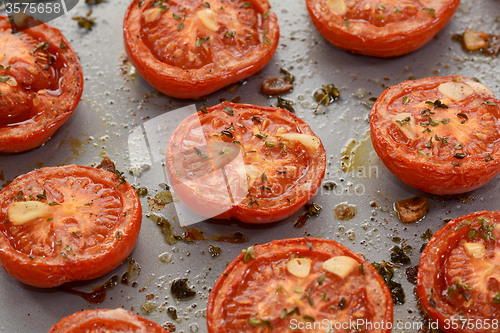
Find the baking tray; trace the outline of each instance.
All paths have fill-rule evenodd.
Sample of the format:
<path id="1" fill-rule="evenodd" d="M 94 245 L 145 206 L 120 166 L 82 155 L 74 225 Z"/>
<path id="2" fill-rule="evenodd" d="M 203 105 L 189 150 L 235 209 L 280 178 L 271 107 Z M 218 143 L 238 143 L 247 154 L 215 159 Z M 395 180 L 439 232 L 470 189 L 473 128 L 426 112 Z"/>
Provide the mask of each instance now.
<path id="1" fill-rule="evenodd" d="M 498 210 L 500 183 L 499 176 L 475 192 L 455 197 L 430 197 L 430 213 L 419 223 L 403 226 L 393 209 L 394 202 L 421 193 L 402 183 L 387 170 L 375 154 L 367 138 L 370 97 L 376 97 L 387 87 L 408 79 L 457 74 L 476 77 L 500 97 L 500 59 L 464 51 L 451 37 L 467 28 L 500 34 L 500 0 L 464 0 L 449 24 L 426 45 L 413 53 L 393 59 L 380 59 L 350 54 L 331 45 L 317 32 L 308 15 L 304 0 L 269 0 L 279 19 L 281 34 L 279 47 L 271 62 L 259 73 L 238 84 L 210 95 L 206 100 L 177 100 L 160 94 L 138 75 L 127 73 L 122 36 L 122 20 L 129 1 L 108 0 L 91 8 L 82 1 L 69 14 L 50 22 L 65 34 L 80 57 L 85 77 L 85 87 L 82 100 L 72 116 L 45 145 L 29 152 L 0 156 L 0 185 L 4 186 L 16 176 L 40 167 L 70 164 L 92 165 L 100 162 L 103 156 L 109 156 L 132 184 L 147 188 L 150 194 L 142 199 L 144 214 L 139 240 L 131 256 L 140 266 L 140 274 L 128 285 L 118 283 L 100 304 L 92 304 L 79 296 L 56 289 L 38 289 L 27 286 L 0 272 L 0 332 L 45 332 L 63 317 L 83 309 L 123 307 L 161 324 L 174 323 L 177 332 L 207 332 L 205 317 L 209 292 L 221 272 L 247 246 L 283 238 L 307 236 L 333 239 L 364 255 L 370 261 L 388 260 L 394 237 L 400 237 L 413 247 L 410 264 L 396 270 L 396 281 L 403 284 L 406 296 L 405 305 L 396 305 L 394 322 L 406 324 L 408 328 L 397 332 L 417 332 L 416 325 L 422 322 L 416 304 L 412 286 L 403 275 L 406 267 L 418 264 L 423 233 L 429 228 L 434 232 L 443 226 L 445 220 L 480 210 Z M 251 225 L 233 221 L 205 221 L 190 225 L 203 233 L 206 240 L 169 245 L 154 221 L 146 216 L 151 212 L 147 200 L 166 188 L 162 162 L 154 157 L 161 155 L 161 147 L 152 145 L 146 138 L 152 133 L 167 141 L 169 129 L 148 121 L 160 116 L 171 125 L 181 120 L 168 114 L 174 110 L 194 104 L 198 108 L 217 104 L 223 99 L 268 106 L 276 104 L 276 98 L 269 98 L 259 92 L 263 78 L 281 76 L 280 68 L 288 69 L 296 78 L 293 91 L 282 97 L 294 102 L 295 113 L 307 122 L 322 140 L 327 152 L 327 171 L 324 182 L 333 181 L 338 185 L 331 192 L 322 187 L 312 201 L 323 207 L 319 216 L 308 220 L 302 228 L 295 228 L 294 224 L 303 211 L 283 221 L 267 225 Z M 323 85 L 334 83 L 342 92 L 339 100 L 315 112 L 314 91 Z M 196 297 L 183 301 L 175 300 L 170 291 L 171 280 L 185 277 L 196 292 Z M 129 266 L 127 261 L 101 279 L 71 284 L 72 288 L 87 292 L 116 275 L 121 278 Z M 354 141 L 358 169 L 353 172 L 343 172 L 341 163 L 343 147 Z M 333 208 L 341 202 L 356 205 L 356 215 L 350 222 L 335 219 Z M 246 244 L 221 243 L 210 239 L 214 236 L 229 235 L 239 231 L 249 238 Z M 85 14 L 93 9 L 91 17 L 96 17 L 96 26 L 90 31 L 78 27 L 72 16 Z M 175 234 L 182 234 L 174 203 L 157 212 L 172 222 Z M 220 247 L 221 254 L 213 258 L 209 252 L 209 245 Z M 169 306 L 177 309 L 178 319 L 174 320 L 167 314 Z M 147 315 L 142 307 L 147 302 L 154 303 L 154 309 Z"/>

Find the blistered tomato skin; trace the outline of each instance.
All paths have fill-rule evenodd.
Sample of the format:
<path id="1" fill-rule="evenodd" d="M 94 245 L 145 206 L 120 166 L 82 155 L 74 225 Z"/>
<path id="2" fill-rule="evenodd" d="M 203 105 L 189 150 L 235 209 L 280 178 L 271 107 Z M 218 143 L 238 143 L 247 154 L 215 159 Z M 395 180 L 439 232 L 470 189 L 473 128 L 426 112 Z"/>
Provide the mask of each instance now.
<path id="1" fill-rule="evenodd" d="M 498 331 L 500 314 L 500 217 L 500 212 L 481 211 L 456 218 L 437 232 L 426 246 L 422 254 L 418 271 L 418 293 L 422 306 L 433 321 L 438 323 L 441 330 L 448 333 L 467 333 L 494 332 Z"/>
<path id="2" fill-rule="evenodd" d="M 119 308 L 117 309 L 101 309 L 81 311 L 62 319 L 49 330 L 49 333 L 106 333 L 110 332 L 117 333 L 170 333 L 156 323 L 137 315 Z"/>
<path id="3" fill-rule="evenodd" d="M 208 218 L 212 217 L 224 219 L 235 218 L 241 221 L 251 223 L 267 223 L 282 220 L 292 215 L 305 205 L 315 194 L 323 179 L 326 167 L 326 152 L 320 140 L 303 120 L 284 109 L 225 102 L 192 115 L 181 122 L 172 135 L 167 148 L 166 161 L 167 172 L 175 193 L 193 211 Z"/>
<path id="4" fill-rule="evenodd" d="M 388 169 L 403 182 L 419 190 L 440 195 L 447 195 L 463 193 L 479 188 L 495 177 L 500 171 L 500 102 L 487 87 L 471 79 L 461 76 L 432 77 L 414 81 L 405 81 L 384 91 L 373 106 L 370 116 L 371 138 L 375 150 Z"/>
<path id="5" fill-rule="evenodd" d="M 48 25 L 44 24 L 13 34 L 7 17 L 0 16 L 0 153 L 13 153 L 29 150 L 41 145 L 51 137 L 54 133 L 69 117 L 78 105 L 83 89 L 83 74 L 79 60 L 71 46 L 60 31 Z M 34 24 L 30 17 L 28 24 Z"/>
<path id="6" fill-rule="evenodd" d="M 196 98 L 207 95 L 232 83 L 237 82 L 261 70 L 273 56 L 279 42 L 279 29 L 276 15 L 270 11 L 268 0 L 234 1 L 213 0 L 209 2 L 186 0 L 164 2 L 161 6 L 158 1 L 149 0 L 143 1 L 135 0 L 129 5 L 124 22 L 124 32 L 125 48 L 130 60 L 147 82 L 160 91 L 170 96 L 180 98 Z"/>
<path id="7" fill-rule="evenodd" d="M 133 188 L 114 174 L 108 171 L 83 166 L 69 165 L 70 166 L 41 168 L 17 178 L 0 193 L 0 264 L 8 274 L 22 282 L 32 286 L 45 288 L 54 287 L 67 282 L 93 279 L 102 276 L 115 268 L 130 254 L 136 243 L 141 226 L 142 210 L 139 200 Z"/>
<path id="8" fill-rule="evenodd" d="M 295 238 L 275 241 L 248 249 L 237 257 L 221 274 L 210 294 L 207 310 L 208 333 L 245 332 L 256 332 L 259 327 L 261 332 L 324 332 L 329 327 L 317 326 L 307 328 L 306 324 L 318 323 L 333 325 L 337 323 L 361 322 L 378 323 L 378 329 L 365 329 L 366 332 L 388 333 L 392 330 L 385 324 L 393 322 L 393 302 L 389 290 L 373 266 L 349 249 L 331 240 L 308 238 Z M 299 272 L 293 262 L 302 261 L 299 265 L 310 266 L 309 270 Z M 353 332 L 344 325 L 344 329 L 335 326 L 335 332 Z M 337 261 L 343 263 L 338 266 L 327 264 Z"/>
<path id="9" fill-rule="evenodd" d="M 306 0 L 307 6 L 313 22 L 320 33 L 332 44 L 342 49 L 366 55 L 380 57 L 390 57 L 399 56 L 415 50 L 423 46 L 446 25 L 453 15 L 459 4 L 459 0 L 436 0 L 426 1 L 412 0 L 408 1 L 402 0 L 379 0 L 375 1 L 363 0 L 359 1 L 349 0 Z"/>

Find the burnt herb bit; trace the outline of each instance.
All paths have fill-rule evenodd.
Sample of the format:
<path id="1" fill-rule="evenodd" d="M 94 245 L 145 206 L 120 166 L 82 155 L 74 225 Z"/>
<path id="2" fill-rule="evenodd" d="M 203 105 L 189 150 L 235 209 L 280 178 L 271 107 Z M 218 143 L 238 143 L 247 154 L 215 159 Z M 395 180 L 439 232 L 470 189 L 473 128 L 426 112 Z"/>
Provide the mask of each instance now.
<path id="1" fill-rule="evenodd" d="M 483 104 L 490 106 L 497 106 L 498 104 L 498 103 L 491 101 L 484 101 Z"/>
<path id="2" fill-rule="evenodd" d="M 415 285 L 417 284 L 418 266 L 417 264 L 417 266 L 413 266 L 409 267 L 405 270 L 405 274 L 408 281 L 409 282 Z"/>
<path id="3" fill-rule="evenodd" d="M 260 139 L 263 139 L 267 137 L 268 135 L 260 131 L 259 133 L 253 135 L 256 137 Z"/>
<path id="4" fill-rule="evenodd" d="M 44 199 L 47 199 L 46 192 L 46 190 L 44 189 L 42 194 L 37 194 L 36 197 L 37 199 L 35 200 L 40 201 Z"/>
<path id="5" fill-rule="evenodd" d="M 293 84 L 295 80 L 295 77 L 289 72 L 283 68 L 280 68 L 280 72 L 285 75 L 285 79 L 289 82 Z"/>
<path id="6" fill-rule="evenodd" d="M 493 160 L 493 158 L 490 154 L 487 154 L 486 158 L 485 156 L 485 162 L 491 162 L 489 161 Z"/>
<path id="7" fill-rule="evenodd" d="M 314 97 L 318 103 L 318 105 L 323 104 L 326 106 L 339 99 L 340 95 L 340 90 L 333 85 L 335 84 L 327 84 L 329 85 L 324 85 L 314 93 Z"/>
<path id="8" fill-rule="evenodd" d="M 432 113 L 430 109 L 426 109 L 422 111 L 421 110 L 421 115 L 424 116 L 429 116 L 436 113 L 433 112 Z"/>
<path id="9" fill-rule="evenodd" d="M 221 135 L 225 135 L 231 138 L 233 138 L 233 134 L 228 130 L 223 130 L 221 133 Z"/>
<path id="10" fill-rule="evenodd" d="M 259 117 L 257 116 L 252 116 L 251 119 L 251 121 L 254 121 L 258 123 L 261 123 L 261 121 Z"/>
<path id="11" fill-rule="evenodd" d="M 448 143 L 448 138 L 446 137 L 440 137 L 436 134 L 434 138 L 435 138 L 436 141 L 440 142 L 440 147 L 444 146 L 442 145 L 447 145 Z"/>
<path id="12" fill-rule="evenodd" d="M 455 158 L 462 159 L 466 157 L 467 156 L 463 153 L 455 153 L 454 156 Z"/>
<path id="13" fill-rule="evenodd" d="M 395 246 L 391 248 L 391 260 L 392 262 L 397 264 L 404 265 L 410 263 L 411 261 L 409 257 L 405 252 L 403 249 L 398 246 Z"/>
<path id="14" fill-rule="evenodd" d="M 231 116 L 234 116 L 234 112 L 232 108 L 226 105 L 223 105 L 223 111 L 227 114 Z"/>
<path id="15" fill-rule="evenodd" d="M 387 262 L 383 261 L 380 263 L 372 263 L 372 265 L 377 271 L 382 278 L 390 290 L 394 303 L 399 304 L 405 304 L 405 296 L 404 291 L 400 283 L 395 282 L 392 280 L 394 276 L 394 269 L 395 265 Z"/>
<path id="16" fill-rule="evenodd" d="M 320 213 L 322 209 L 323 208 L 319 205 L 314 203 L 310 203 L 305 205 L 306 212 L 309 217 L 317 217 Z"/>
<path id="17" fill-rule="evenodd" d="M 422 10 L 424 11 L 428 14 L 433 18 L 435 18 L 435 9 L 431 8 L 424 7 Z"/>
<path id="18" fill-rule="evenodd" d="M 251 258 L 252 259 L 256 259 L 255 254 L 254 256 L 254 251 L 255 249 L 253 245 L 245 249 L 244 249 L 241 251 L 243 255 L 243 259 L 245 264 L 249 262 Z"/>
<path id="19" fill-rule="evenodd" d="M 224 36 L 226 38 L 231 38 L 235 36 L 236 35 L 236 31 L 227 31 Z"/>
<path id="20" fill-rule="evenodd" d="M 294 106 L 293 108 L 294 102 L 293 101 L 282 98 L 279 95 L 277 98 L 277 107 L 288 110 L 289 111 L 293 113 L 295 113 L 295 111 Z"/>
<path id="21" fill-rule="evenodd" d="M 203 44 L 208 40 L 211 38 L 209 36 L 207 37 L 198 38 L 196 41 L 196 47 L 200 47 Z"/>
<path id="22" fill-rule="evenodd" d="M 323 184 L 323 187 L 328 190 L 330 191 L 334 189 L 338 186 L 335 182 L 329 181 L 331 182 L 327 182 Z"/>
<path id="23" fill-rule="evenodd" d="M 87 17 L 79 16 L 73 16 L 72 19 L 77 21 L 79 26 L 84 28 L 88 30 L 92 30 L 92 29 L 95 24 L 95 22 L 96 18 Z"/>
<path id="24" fill-rule="evenodd" d="M 177 279 L 172 281 L 171 286 L 171 292 L 177 300 L 183 300 L 191 298 L 195 296 L 196 292 L 191 288 L 187 285 L 188 279 L 183 278 L 185 279 Z"/>
<path id="25" fill-rule="evenodd" d="M 402 126 L 406 125 L 409 121 L 410 123 L 411 117 L 410 118 L 409 116 L 401 120 L 396 120 L 397 123 Z"/>
<path id="26" fill-rule="evenodd" d="M 424 240 L 428 242 L 432 238 L 433 234 L 431 229 L 429 227 L 425 232 L 425 233 L 420 235 L 420 237 Z"/>

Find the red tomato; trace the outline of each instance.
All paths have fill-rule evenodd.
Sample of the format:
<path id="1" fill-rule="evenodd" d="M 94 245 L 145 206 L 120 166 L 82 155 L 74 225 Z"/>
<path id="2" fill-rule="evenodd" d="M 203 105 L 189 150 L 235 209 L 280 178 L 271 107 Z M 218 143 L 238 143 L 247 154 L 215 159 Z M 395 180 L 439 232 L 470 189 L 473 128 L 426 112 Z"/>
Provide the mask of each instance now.
<path id="1" fill-rule="evenodd" d="M 432 0 L 423 2 L 415 0 L 378 0 L 374 1 L 366 0 L 306 0 L 308 10 L 313 22 L 320 33 L 330 42 L 340 48 L 356 53 L 380 57 L 391 57 L 406 54 L 423 46 L 446 25 L 453 15 L 459 4 L 460 0 Z"/>
<path id="2" fill-rule="evenodd" d="M 170 139 L 167 150 L 167 172 L 175 192 L 190 209 L 206 217 L 227 218 L 233 217 L 241 221 L 252 223 L 266 223 L 281 220 L 294 214 L 314 196 L 324 176 L 326 165 L 326 154 L 321 141 L 304 121 L 286 110 L 282 109 L 225 102 L 208 109 L 189 116 L 177 127 Z"/>
<path id="3" fill-rule="evenodd" d="M 109 272 L 119 265 L 129 255 L 136 243 L 141 225 L 142 211 L 139 200 L 133 188 L 120 177 L 108 171 L 82 166 L 71 165 L 60 167 L 49 167 L 39 169 L 17 178 L 0 193 L 0 264 L 6 272 L 22 282 L 37 287 L 54 287 L 70 281 L 87 280 L 99 277 Z"/>
<path id="4" fill-rule="evenodd" d="M 9 153 L 25 151 L 41 145 L 49 139 L 54 133 L 70 116 L 78 104 L 83 90 L 83 75 L 79 59 L 70 45 L 59 30 L 48 25 L 44 24 L 13 34 L 7 17 L 0 15 L 0 153 Z M 34 23 L 31 17 L 28 24 Z"/>
<path id="5" fill-rule="evenodd" d="M 234 1 L 215 0 L 208 2 L 189 0 L 179 0 L 174 2 L 147 0 L 134 0 L 129 6 L 125 16 L 124 25 L 125 48 L 130 60 L 147 82 L 160 91 L 172 97 L 185 98 L 195 98 L 207 95 L 230 84 L 241 80 L 261 70 L 273 56 L 279 42 L 279 29 L 276 15 L 269 11 L 270 6 L 267 0 Z"/>
<path id="6" fill-rule="evenodd" d="M 126 333 L 169 333 L 158 324 L 127 311 L 118 308 L 116 309 L 101 309 L 81 311 L 64 318 L 50 329 L 49 333 Z"/>
<path id="7" fill-rule="evenodd" d="M 333 326 L 335 332 L 346 332 L 359 331 L 355 323 L 360 324 L 364 332 L 390 332 L 391 328 L 381 326 L 381 322 L 393 324 L 393 301 L 389 290 L 373 266 L 349 249 L 331 240 L 308 238 L 296 238 L 276 241 L 270 243 L 249 248 L 232 262 L 221 275 L 210 294 L 207 311 L 207 324 L 209 333 L 240 332 L 287 332 L 294 328 L 293 332 L 328 332 L 328 326 Z M 298 275 L 297 263 L 303 267 L 310 266 L 310 270 Z M 380 329 L 374 328 L 377 322 Z"/>
<path id="8" fill-rule="evenodd" d="M 423 306 L 430 317 L 439 324 L 440 329 L 446 332 L 474 333 L 485 332 L 498 332 L 500 325 L 500 212 L 492 212 L 482 211 L 463 216 L 453 220 L 435 234 L 425 248 L 421 256 L 418 274 L 418 295 Z"/>
<path id="9" fill-rule="evenodd" d="M 417 189 L 434 194 L 445 195 L 463 193 L 476 189 L 488 182 L 500 172 L 500 102 L 487 87 L 471 79 L 460 76 L 434 77 L 413 81 L 405 81 L 384 91 L 373 107 L 370 115 L 371 137 L 375 150 L 388 169 L 402 181 Z"/>

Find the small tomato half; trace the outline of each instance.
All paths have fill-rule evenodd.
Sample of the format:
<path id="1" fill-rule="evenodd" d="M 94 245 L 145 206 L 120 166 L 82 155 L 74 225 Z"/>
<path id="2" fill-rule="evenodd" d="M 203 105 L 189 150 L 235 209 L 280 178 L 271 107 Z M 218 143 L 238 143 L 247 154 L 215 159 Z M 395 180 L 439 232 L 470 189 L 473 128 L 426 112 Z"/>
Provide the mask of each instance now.
<path id="1" fill-rule="evenodd" d="M 210 2 L 181 0 L 168 2 L 149 0 L 134 0 L 129 6 L 125 16 L 123 28 L 126 51 L 130 60 L 147 82 L 160 91 L 172 97 L 185 98 L 197 98 L 211 93 L 251 75 L 263 68 L 272 57 L 277 47 L 279 39 L 279 29 L 276 15 L 270 11 L 268 0 L 232 1 L 215 0 Z"/>
<path id="2" fill-rule="evenodd" d="M 439 324 L 439 328 L 445 332 L 464 333 L 494 332 L 498 330 L 498 320 L 500 313 L 500 212 L 481 211 L 456 218 L 448 223 L 434 235 L 423 251 L 420 261 L 418 272 L 418 295 L 422 305 L 429 316 Z"/>
<path id="3" fill-rule="evenodd" d="M 12 153 L 24 151 L 38 147 L 48 140 L 63 123 L 68 119 L 79 103 L 83 89 L 83 75 L 81 66 L 78 58 L 72 47 L 59 30 L 46 24 L 42 24 L 22 31 L 14 33 L 7 17 L 0 15 L 0 153 Z M 33 18 L 28 18 L 28 26 L 34 24 Z"/>
<path id="4" fill-rule="evenodd" d="M 168 331 L 156 323 L 137 315 L 122 309 L 119 308 L 115 309 L 101 309 L 81 311 L 64 318 L 50 329 L 48 333 L 98 333 L 102 332 L 127 333 L 168 333 Z"/>
<path id="5" fill-rule="evenodd" d="M 389 290 L 380 276 L 372 265 L 349 249 L 332 240 L 309 238 L 296 238 L 274 241 L 267 244 L 253 246 L 245 250 L 221 274 L 210 294 L 207 310 L 208 333 L 245 332 L 324 332 L 333 327 L 336 332 L 353 332 L 349 323 L 358 323 L 372 324 L 371 328 L 362 324 L 355 329 L 369 332 L 390 333 L 393 319 L 393 301 Z"/>
<path id="6" fill-rule="evenodd" d="M 205 217 L 228 218 L 233 217 L 243 222 L 256 223 L 268 223 L 284 219 L 294 214 L 314 196 L 323 179 L 326 167 L 326 153 L 321 141 L 304 121 L 288 111 L 280 108 L 223 102 L 223 103 L 196 113 L 183 120 L 171 136 L 167 149 L 166 160 L 167 172 L 172 186 L 177 196 L 192 210 Z"/>
<path id="7" fill-rule="evenodd" d="M 370 116 L 371 139 L 376 152 L 389 170 L 402 181 L 417 189 L 434 194 L 445 195 L 464 193 L 480 187 L 489 181 L 500 172 L 500 102 L 486 86 L 471 79 L 461 76 L 450 76 L 446 77 L 433 77 L 412 81 L 405 81 L 384 91 L 373 106 Z"/>
<path id="8" fill-rule="evenodd" d="M 39 169 L 18 177 L 0 192 L 0 264 L 7 273 L 22 282 L 37 287 L 54 287 L 67 282 L 92 279 L 102 276 L 117 267 L 132 251 L 137 241 L 141 225 L 142 211 L 139 199 L 133 188 L 118 175 L 105 170 L 81 166 L 69 165 L 61 167 L 48 167 Z"/>
<path id="9" fill-rule="evenodd" d="M 423 2 L 415 0 L 379 0 L 375 1 L 367 0 L 306 0 L 307 7 L 313 22 L 320 33 L 332 44 L 342 49 L 366 55 L 380 57 L 392 57 L 406 54 L 423 46 L 446 25 L 453 15 L 459 4 L 460 0 L 432 0 Z"/>

